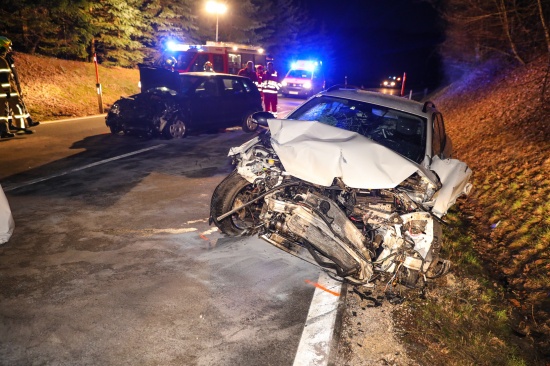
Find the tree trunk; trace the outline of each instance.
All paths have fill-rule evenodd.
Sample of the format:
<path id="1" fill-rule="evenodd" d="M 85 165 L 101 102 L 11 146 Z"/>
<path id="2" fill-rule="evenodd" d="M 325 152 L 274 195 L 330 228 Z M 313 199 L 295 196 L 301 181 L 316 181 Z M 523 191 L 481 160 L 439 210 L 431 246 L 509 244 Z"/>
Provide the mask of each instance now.
<path id="1" fill-rule="evenodd" d="M 544 17 L 544 11 L 541 0 L 537 0 L 537 3 L 542 26 L 544 30 L 545 39 L 547 44 L 548 54 L 550 58 L 550 31 Z"/>
<path id="2" fill-rule="evenodd" d="M 514 56 L 522 65 L 525 65 L 525 61 L 522 59 L 517 50 L 516 45 L 512 37 L 510 27 L 510 23 L 508 15 L 508 11 L 504 0 L 498 0 L 497 6 L 499 10 L 499 15 L 501 19 L 502 25 L 507 38 L 511 49 Z"/>

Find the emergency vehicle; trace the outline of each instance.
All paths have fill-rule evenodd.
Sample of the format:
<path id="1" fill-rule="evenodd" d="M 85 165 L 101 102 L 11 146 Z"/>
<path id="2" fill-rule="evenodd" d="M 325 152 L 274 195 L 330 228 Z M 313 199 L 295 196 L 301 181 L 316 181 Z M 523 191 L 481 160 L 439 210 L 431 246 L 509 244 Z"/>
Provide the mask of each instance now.
<path id="1" fill-rule="evenodd" d="M 155 65 L 170 68 L 181 73 L 199 71 L 204 71 L 204 65 L 208 61 L 212 63 L 214 72 L 233 74 L 237 74 L 239 70 L 245 66 L 248 61 L 252 61 L 255 65 L 260 64 L 265 66 L 271 59 L 266 55 L 261 47 L 232 43 L 208 41 L 205 45 L 193 45 L 169 42 L 161 57 L 156 61 Z"/>
<path id="2" fill-rule="evenodd" d="M 322 63 L 318 61 L 306 60 L 299 60 L 292 64 L 291 68 L 286 75 L 281 84 L 281 92 L 285 97 L 292 96 L 308 97 L 317 93 L 324 89 L 325 89 L 325 81 L 322 69 Z"/>
<path id="3" fill-rule="evenodd" d="M 386 88 L 400 88 L 401 86 L 401 77 L 399 76 L 388 76 L 390 77 L 384 79 L 381 83 L 381 87 Z"/>

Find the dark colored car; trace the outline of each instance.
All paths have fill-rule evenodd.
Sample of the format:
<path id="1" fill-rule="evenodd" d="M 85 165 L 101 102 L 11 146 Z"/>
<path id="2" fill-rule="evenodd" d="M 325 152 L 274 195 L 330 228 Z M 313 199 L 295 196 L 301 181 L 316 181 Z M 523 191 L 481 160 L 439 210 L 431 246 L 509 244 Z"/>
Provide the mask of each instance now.
<path id="1" fill-rule="evenodd" d="M 200 72 L 181 74 L 164 69 L 140 67 L 141 84 L 143 92 L 127 97 L 123 97 L 114 103 L 110 109 L 106 118 L 106 124 L 113 134 L 126 133 L 140 133 L 152 136 L 163 136 L 167 138 L 182 138 L 190 131 L 215 131 L 221 128 L 240 126 L 247 132 L 255 131 L 258 126 L 250 117 L 254 112 L 262 111 L 261 96 L 257 88 L 250 79 L 234 75 Z"/>

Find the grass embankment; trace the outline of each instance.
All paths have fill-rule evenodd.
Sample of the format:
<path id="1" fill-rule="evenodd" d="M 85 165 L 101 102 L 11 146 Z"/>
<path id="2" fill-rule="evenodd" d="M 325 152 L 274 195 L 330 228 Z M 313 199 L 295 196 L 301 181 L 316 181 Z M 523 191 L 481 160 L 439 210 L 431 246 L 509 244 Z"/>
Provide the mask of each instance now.
<path id="1" fill-rule="evenodd" d="M 72 117 L 99 114 L 99 105 L 96 86 L 96 76 L 94 64 L 43 57 L 17 53 L 15 57 L 17 70 L 21 81 L 24 100 L 34 120 L 51 120 Z M 102 99 L 104 108 L 107 108 L 122 95 L 130 95 L 138 92 L 139 73 L 137 69 L 128 69 L 115 67 L 109 68 L 99 66 L 99 78 L 102 88 Z"/>
<path id="2" fill-rule="evenodd" d="M 474 188 L 469 198 L 455 207 L 446 218 L 450 224 L 445 233 L 445 255 L 455 263 L 453 274 L 443 281 L 442 286 L 427 291 L 425 299 L 409 301 L 410 315 L 400 321 L 411 349 L 422 364 L 457 365 L 550 365 L 550 92 L 543 98 L 541 92 L 548 66 L 544 59 L 526 66 L 507 71 L 495 65 L 488 65 L 449 87 L 434 100 L 446 119 L 446 127 L 452 138 L 456 157 L 468 163 L 474 173 Z"/>
<path id="3" fill-rule="evenodd" d="M 448 131 L 453 140 L 455 157 L 468 163 L 474 173 L 474 188 L 469 198 L 455 206 L 445 218 L 450 223 L 445 233 L 444 256 L 455 263 L 452 273 L 424 295 L 396 308 L 396 314 L 401 314 L 401 325 L 412 356 L 421 364 L 446 365 L 547 365 L 550 355 L 550 97 L 548 91 L 545 100 L 540 96 L 548 65 L 545 59 L 507 72 L 498 66 L 480 69 L 450 86 L 434 100 L 444 115 Z M 36 119 L 52 119 L 70 116 L 83 116 L 98 113 L 94 65 L 19 54 L 17 59 L 27 103 Z M 103 100 L 106 107 L 122 96 L 137 92 L 138 70 L 100 67 L 100 78 L 103 88 Z"/>

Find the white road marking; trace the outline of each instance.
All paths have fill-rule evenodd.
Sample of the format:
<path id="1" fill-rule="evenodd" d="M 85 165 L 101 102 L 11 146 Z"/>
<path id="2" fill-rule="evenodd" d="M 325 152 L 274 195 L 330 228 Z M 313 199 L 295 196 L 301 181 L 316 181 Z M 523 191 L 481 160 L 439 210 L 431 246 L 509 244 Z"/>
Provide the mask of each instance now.
<path id="1" fill-rule="evenodd" d="M 320 288 L 316 288 L 313 297 L 297 352 L 294 361 L 293 366 L 322 366 L 327 365 L 329 358 L 329 354 L 337 313 L 337 309 L 340 297 L 330 293 Z M 323 271 L 318 280 L 319 284 L 330 291 L 340 293 L 342 284 L 331 278 Z"/>
<path id="2" fill-rule="evenodd" d="M 107 115 L 105 114 L 100 114 L 96 115 L 93 115 L 81 117 L 77 117 L 73 118 L 59 120 L 45 121 L 40 121 L 41 125 L 44 124 L 51 124 L 65 122 L 80 120 L 87 119 L 102 117 L 104 117 Z"/>
<path id="3" fill-rule="evenodd" d="M 203 235 L 204 236 L 209 235 L 219 230 L 218 229 L 217 227 L 216 227 L 214 227 L 201 233 L 201 235 Z"/>
<path id="4" fill-rule="evenodd" d="M 192 224 L 196 223 L 207 222 L 208 220 L 208 218 L 204 218 L 206 219 L 191 220 L 186 222 L 185 224 Z"/>
<path id="5" fill-rule="evenodd" d="M 134 155 L 162 147 L 166 145 L 161 144 L 139 150 L 129 153 L 102 160 L 94 163 L 89 164 L 62 172 L 45 177 L 29 181 L 16 186 L 3 188 L 5 192 L 14 190 L 23 187 L 45 181 L 58 177 L 89 168 L 100 165 Z"/>

